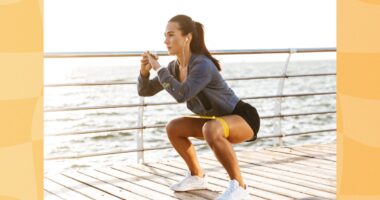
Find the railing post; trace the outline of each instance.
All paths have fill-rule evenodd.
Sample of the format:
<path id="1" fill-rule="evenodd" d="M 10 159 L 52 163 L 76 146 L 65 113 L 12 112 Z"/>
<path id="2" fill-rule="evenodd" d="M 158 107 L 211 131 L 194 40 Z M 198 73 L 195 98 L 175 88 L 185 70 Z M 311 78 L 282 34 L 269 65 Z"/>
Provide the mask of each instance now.
<path id="1" fill-rule="evenodd" d="M 143 141 L 144 143 L 143 134 L 144 129 L 142 128 L 141 129 L 137 129 L 136 135 L 137 153 L 137 163 L 144 163 L 144 146 Z M 137 126 L 141 127 L 143 127 L 144 107 L 144 97 L 140 97 L 139 104 L 140 102 L 140 106 L 138 108 L 138 113 Z"/>
<path id="2" fill-rule="evenodd" d="M 286 79 L 288 65 L 291 57 L 292 53 L 296 53 L 296 50 L 291 48 L 287 59 L 285 64 L 281 75 L 285 77 L 279 80 L 277 91 L 277 95 L 282 95 L 283 93 L 284 83 Z M 278 143 L 282 148 L 283 144 L 284 146 L 282 138 L 286 136 L 282 130 L 282 117 L 278 117 L 278 119 L 275 123 L 273 129 L 274 127 L 274 132 L 275 134 L 280 133 L 281 135 L 279 138 Z M 276 99 L 276 100 L 274 108 L 274 115 L 281 115 L 282 102 L 283 98 L 281 97 L 277 98 Z"/>

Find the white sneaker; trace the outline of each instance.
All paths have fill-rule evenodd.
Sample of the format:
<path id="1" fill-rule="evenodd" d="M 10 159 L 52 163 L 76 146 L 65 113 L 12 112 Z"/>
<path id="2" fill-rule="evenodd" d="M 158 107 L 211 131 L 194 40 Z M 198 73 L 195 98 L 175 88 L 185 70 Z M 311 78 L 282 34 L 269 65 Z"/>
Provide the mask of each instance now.
<path id="1" fill-rule="evenodd" d="M 215 200 L 246 200 L 250 199 L 250 196 L 248 192 L 248 187 L 246 184 L 246 189 L 240 187 L 238 181 L 234 180 L 232 180 L 229 182 L 229 186 L 222 195 L 221 195 Z"/>
<path id="2" fill-rule="evenodd" d="M 207 187 L 207 177 L 205 174 L 204 177 L 195 176 L 191 176 L 191 172 L 190 174 L 189 170 L 186 174 L 185 178 L 181 181 L 180 182 L 173 185 L 170 188 L 175 191 L 188 191 L 193 190 L 206 189 Z"/>

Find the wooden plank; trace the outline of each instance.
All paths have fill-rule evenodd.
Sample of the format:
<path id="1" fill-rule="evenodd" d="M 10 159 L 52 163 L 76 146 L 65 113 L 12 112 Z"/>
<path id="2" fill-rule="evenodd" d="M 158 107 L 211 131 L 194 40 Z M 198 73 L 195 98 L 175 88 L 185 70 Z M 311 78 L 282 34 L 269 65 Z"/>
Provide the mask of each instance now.
<path id="1" fill-rule="evenodd" d="M 332 170 L 330 171 L 336 172 L 336 163 L 331 161 L 327 162 L 323 162 L 323 160 L 313 159 L 312 157 L 308 156 L 302 156 L 296 155 L 289 153 L 283 153 L 271 151 L 263 150 L 264 151 L 256 152 L 273 159 L 276 160 L 286 159 L 288 163 L 289 162 L 300 164 L 309 167 L 313 167 L 328 170 Z"/>
<path id="2" fill-rule="evenodd" d="M 241 170 L 242 174 L 252 174 L 260 176 L 277 180 L 284 180 L 284 181 L 311 188 L 327 192 L 335 194 L 337 192 L 336 191 L 335 187 L 330 186 L 319 183 L 321 182 L 315 181 L 310 181 L 310 177 L 302 178 L 299 177 L 299 175 L 295 174 L 295 176 L 289 176 L 289 173 L 283 173 L 281 170 L 280 172 L 273 170 L 270 169 L 272 168 L 263 168 L 262 166 L 252 165 L 251 167 L 247 167 L 245 166 L 241 167 Z M 202 162 L 202 166 L 205 166 L 205 164 L 217 165 L 216 161 L 202 158 L 198 159 Z"/>
<path id="3" fill-rule="evenodd" d="M 292 191 L 301 193 L 316 197 L 320 197 L 330 199 L 335 199 L 336 197 L 335 192 L 330 193 L 330 192 L 323 191 L 309 187 L 307 187 L 301 184 L 292 183 L 285 180 L 280 176 L 274 178 L 257 175 L 253 169 L 251 168 L 240 168 L 244 179 L 248 182 L 252 182 L 253 185 L 256 185 L 257 182 L 274 186 L 275 187 L 279 187 L 291 190 Z M 225 171 L 225 170 L 219 167 L 219 163 L 213 163 L 207 164 L 202 162 L 202 166 L 213 167 L 218 167 L 217 170 L 213 170 L 214 173 L 218 172 Z M 175 160 L 170 163 L 175 163 L 179 162 Z"/>
<path id="4" fill-rule="evenodd" d="M 307 167 L 293 163 L 279 162 L 269 159 L 258 154 L 257 154 L 253 156 L 251 155 L 247 156 L 246 154 L 240 154 L 238 160 L 244 162 L 254 162 L 254 160 L 258 160 L 268 167 L 274 167 L 272 166 L 283 168 L 281 169 L 288 170 L 294 172 L 312 176 L 314 177 L 318 177 L 330 180 L 334 180 L 335 182 L 335 172 L 328 172 L 325 170 L 316 169 L 311 167 Z"/>
<path id="5" fill-rule="evenodd" d="M 252 199 L 264 199 L 262 198 L 269 199 L 273 198 L 278 199 L 289 199 L 289 197 L 286 197 L 268 192 L 264 190 L 258 189 L 257 188 L 253 194 L 251 187 L 250 189 L 249 187 L 249 192 L 251 196 Z M 208 179 L 209 185 L 213 185 L 218 187 L 220 189 L 220 193 L 221 193 L 225 190 L 228 185 L 228 181 L 227 176 L 223 176 L 219 177 L 208 176 Z M 173 173 L 178 173 L 178 168 L 172 167 L 166 165 L 158 164 L 156 163 L 154 167 L 159 167 L 168 170 L 175 172 Z"/>
<path id="6" fill-rule="evenodd" d="M 269 151 L 280 152 L 290 153 L 296 155 L 314 157 L 312 158 L 320 160 L 329 161 L 335 163 L 336 163 L 336 157 L 335 155 L 317 154 L 314 152 L 309 152 L 305 150 L 294 149 L 286 148 L 281 148 L 276 149 L 268 149 Z"/>
<path id="7" fill-rule="evenodd" d="M 271 159 L 263 155 L 261 155 L 256 153 L 252 156 L 253 155 L 241 154 L 239 156 L 239 160 L 245 159 L 244 161 L 256 159 L 257 160 L 261 160 L 259 161 L 264 163 L 262 164 L 269 166 L 276 165 L 285 166 L 291 168 L 297 172 L 306 172 L 306 174 L 313 173 L 314 176 L 317 177 L 319 176 L 326 179 L 336 179 L 334 178 L 330 178 L 336 176 L 336 172 L 331 170 L 326 170 L 314 167 L 302 165 L 296 163 L 286 162 L 286 160 L 284 160 L 276 161 L 275 159 Z"/>
<path id="8" fill-rule="evenodd" d="M 147 183 L 150 187 L 161 191 L 168 195 L 175 197 L 179 199 L 194 199 L 198 200 L 211 199 L 215 198 L 216 194 L 212 191 L 209 192 L 212 194 L 208 195 L 207 194 L 207 198 L 203 197 L 198 194 L 194 194 L 189 192 L 175 192 L 169 188 L 171 184 L 178 182 L 171 179 L 167 178 L 167 173 L 164 177 L 154 174 L 156 173 L 144 171 L 145 166 L 135 166 L 138 168 L 134 168 L 129 166 L 119 166 L 117 167 L 112 167 L 113 171 L 107 170 L 107 173 L 113 173 L 117 174 L 121 172 L 120 177 L 124 177 L 123 173 L 127 173 L 135 176 L 146 181 L 148 181 L 151 183 Z"/>
<path id="9" fill-rule="evenodd" d="M 44 186 L 45 190 L 63 199 L 79 199 L 88 200 L 91 199 L 81 194 L 67 188 L 47 178 L 45 178 L 44 181 Z"/>
<path id="10" fill-rule="evenodd" d="M 297 180 L 295 181 L 307 184 L 306 183 L 310 185 L 318 185 L 318 186 L 326 189 L 326 191 L 334 191 L 335 193 L 335 185 L 333 185 L 329 182 L 324 179 L 312 177 L 310 176 L 282 170 L 278 169 L 271 168 L 263 165 L 255 164 L 250 164 L 250 169 L 251 171 L 255 171 L 256 173 L 260 173 L 264 176 L 265 175 L 280 176 L 285 178 L 289 178 L 291 180 Z M 200 156 L 199 160 L 203 163 L 210 163 L 217 162 L 214 160 L 210 160 Z M 246 167 L 248 165 L 240 165 L 240 166 L 243 172 Z"/>
<path id="11" fill-rule="evenodd" d="M 312 147 L 307 148 L 302 146 L 297 147 L 299 146 L 295 147 L 292 147 L 292 149 L 303 150 L 307 150 L 311 152 L 320 153 L 326 154 L 330 156 L 336 156 L 336 151 L 327 150 L 320 148 L 315 148 L 317 147 L 311 148 Z"/>
<path id="12" fill-rule="evenodd" d="M 290 154 L 298 156 L 309 157 L 316 161 L 320 161 L 319 162 L 328 164 L 328 163 L 332 164 L 336 164 L 336 157 L 335 155 L 331 155 L 329 156 L 325 154 L 318 154 L 318 155 L 310 153 L 311 152 L 304 152 L 301 150 L 285 148 L 280 148 L 276 149 L 267 149 L 268 151 L 282 153 Z M 322 156 L 322 160 L 321 158 Z"/>
<path id="13" fill-rule="evenodd" d="M 315 163 L 317 163 L 329 165 L 336 165 L 336 161 L 334 160 L 330 160 L 320 159 L 311 154 L 307 153 L 302 153 L 298 151 L 293 150 L 288 148 L 278 148 L 274 149 L 269 149 L 262 151 L 265 152 L 270 152 L 279 154 L 284 155 L 284 154 L 288 155 L 297 156 L 310 159 L 311 160 Z"/>
<path id="14" fill-rule="evenodd" d="M 63 199 L 59 197 L 54 194 L 49 192 L 49 191 L 44 190 L 44 198 L 42 199 L 47 200 L 63 200 Z"/>
<path id="15" fill-rule="evenodd" d="M 110 194 L 111 194 L 116 197 L 123 199 L 129 199 L 144 200 L 149 199 L 131 192 L 117 187 L 109 184 L 103 181 L 86 175 L 82 173 L 76 172 L 71 172 L 69 173 L 64 173 L 65 176 L 69 177 L 85 184 L 86 184 Z"/>
<path id="16" fill-rule="evenodd" d="M 308 157 L 309 156 L 300 156 L 292 157 L 295 156 L 295 155 L 287 153 L 282 153 L 270 151 L 271 152 L 267 154 L 277 155 L 278 154 L 279 156 L 286 157 L 293 161 L 295 163 L 303 165 L 309 168 L 310 167 L 312 167 L 323 170 L 331 171 L 331 173 L 336 174 L 336 163 L 330 162 L 331 163 L 320 162 L 323 160 L 320 160 Z M 299 158 L 301 157 L 302 159 Z"/>
<path id="17" fill-rule="evenodd" d="M 140 185 L 137 180 L 131 180 L 134 182 L 126 181 L 129 179 L 123 179 L 107 174 L 101 172 L 96 170 L 87 170 L 82 172 L 80 172 L 86 175 L 103 181 L 107 183 L 130 192 L 137 194 L 150 199 L 162 199 L 174 200 L 176 198 L 174 198 L 163 193 L 152 190 Z"/>
<path id="18" fill-rule="evenodd" d="M 177 183 L 183 179 L 184 177 L 185 172 L 179 173 L 178 170 L 174 171 L 169 168 L 169 170 L 155 167 L 153 167 L 149 164 L 146 164 L 147 169 L 143 169 L 146 170 L 150 170 L 151 172 L 158 173 L 160 176 L 165 177 L 167 178 L 165 179 L 171 179 L 175 182 L 172 183 Z M 222 192 L 225 188 L 220 186 L 221 184 L 218 185 L 210 184 L 210 180 L 208 178 L 209 182 L 207 190 L 203 190 L 191 191 L 189 192 L 199 192 L 199 195 L 212 199 L 214 199 L 218 196 L 220 192 Z M 213 195 L 211 197 L 209 196 L 210 192 L 211 190 L 213 193 Z M 158 163 L 151 163 L 155 165 Z M 159 165 L 164 166 L 164 165 L 159 164 Z M 223 184 L 222 184 L 223 186 L 225 185 Z"/>
<path id="19" fill-rule="evenodd" d="M 255 194 L 253 194 L 250 190 L 251 198 L 256 200 L 261 199 L 276 199 L 281 200 L 290 199 L 292 198 L 282 196 L 280 195 L 273 194 L 269 192 L 260 190 L 255 190 Z M 169 172 L 177 175 L 171 177 L 177 177 L 181 174 L 177 168 L 170 167 L 162 164 L 154 163 L 152 167 L 150 163 L 149 165 L 149 169 L 153 169 L 155 173 L 162 171 L 166 174 Z M 209 187 L 214 187 L 218 188 L 221 192 L 225 190 L 227 185 L 228 185 L 228 181 L 227 180 L 223 180 L 216 178 L 212 177 L 208 177 Z"/>
<path id="20" fill-rule="evenodd" d="M 325 157 L 329 158 L 331 157 L 335 158 L 336 156 L 336 152 L 324 152 L 323 150 L 319 151 L 314 149 L 309 148 L 305 148 L 301 146 L 295 147 L 291 147 L 291 146 L 289 147 L 284 147 L 284 149 L 290 149 L 296 151 L 304 151 L 308 153 L 309 154 L 313 155 L 313 156 L 318 158 L 321 157 L 322 159 L 326 159 Z M 335 161 L 337 160 L 333 160 L 331 161 Z"/>
<path id="21" fill-rule="evenodd" d="M 173 185 L 171 184 L 177 183 L 183 179 L 183 174 L 171 173 L 173 172 L 163 170 L 158 168 L 155 168 L 147 165 L 144 165 L 134 168 L 138 170 L 142 170 L 145 172 L 151 173 L 159 176 L 164 180 L 168 182 L 168 184 Z M 202 197 L 208 199 L 215 199 L 218 195 L 219 188 L 214 186 L 209 185 L 207 189 L 208 190 L 198 190 L 188 191 L 185 193 L 189 193 L 199 196 L 197 197 Z M 220 191 L 222 191 L 221 188 Z M 158 180 L 160 179 L 155 179 Z"/>
<path id="22" fill-rule="evenodd" d="M 173 191 L 168 187 L 162 184 L 159 184 L 153 181 L 154 177 L 148 174 L 147 176 L 145 173 L 145 177 L 143 176 L 135 176 L 134 174 L 136 170 L 128 167 L 127 170 L 123 171 L 118 170 L 111 168 L 107 168 L 99 170 L 101 172 L 112 176 L 117 177 L 126 181 L 128 181 L 132 179 L 134 179 L 133 183 L 140 186 L 144 187 L 144 188 L 158 192 L 167 196 L 162 198 L 169 199 L 177 199 L 176 195 L 174 195 L 174 191 Z M 191 197 L 191 195 L 187 195 L 186 197 Z"/>
<path id="23" fill-rule="evenodd" d="M 333 143 L 329 144 L 320 144 L 317 146 L 325 147 L 326 148 L 337 149 L 337 144 L 336 143 Z"/>
<path id="24" fill-rule="evenodd" d="M 301 147 L 310 149 L 321 150 L 326 151 L 328 153 L 336 154 L 336 144 L 334 144 L 334 146 L 318 145 L 304 145 L 299 147 Z M 299 146 L 295 146 L 296 149 Z"/>
<path id="25" fill-rule="evenodd" d="M 262 198 L 275 199 L 293 199 L 292 195 L 294 195 L 300 198 L 309 197 L 308 195 L 302 195 L 304 194 L 296 195 L 291 193 L 291 191 L 282 189 L 283 188 L 274 188 L 269 185 L 261 183 L 255 182 L 254 184 L 252 183 L 247 182 L 248 185 L 254 185 L 254 188 L 257 189 L 259 188 L 262 191 L 266 191 L 265 195 L 271 195 Z M 209 181 L 212 178 L 222 180 L 224 184 L 225 189 L 228 185 L 228 181 L 229 181 L 228 175 L 224 172 L 224 174 L 221 169 L 219 170 L 215 169 L 211 172 L 206 171 L 209 177 Z M 167 169 L 171 168 L 171 170 L 177 171 L 179 170 L 186 171 L 187 167 L 183 164 L 177 164 L 173 162 L 167 162 L 164 164 L 154 164 L 154 166 L 159 166 L 162 168 Z M 248 192 L 252 195 L 256 195 L 258 196 L 257 190 L 255 190 L 251 188 Z M 215 174 L 214 171 L 218 171 Z"/>
<path id="26" fill-rule="evenodd" d="M 301 193 L 296 191 L 289 190 L 283 187 L 273 187 L 273 184 L 268 184 L 268 182 L 266 182 L 259 180 L 254 180 L 250 178 L 245 178 L 245 181 L 247 184 L 256 188 L 264 189 L 264 190 L 273 192 L 274 191 L 281 195 L 285 195 L 292 198 L 303 198 L 310 197 L 310 195 Z M 208 168 L 215 167 L 212 171 L 208 173 L 209 176 L 213 176 L 219 178 L 223 178 L 229 180 L 228 174 L 226 173 L 225 169 L 219 166 L 219 164 L 216 166 L 211 166 L 203 163 L 201 164 L 210 167 Z M 168 165 L 179 168 L 184 168 L 184 164 L 177 162 L 179 161 L 172 161 L 168 163 Z"/>
<path id="27" fill-rule="evenodd" d="M 310 147 L 319 148 L 333 151 L 335 152 L 337 146 L 336 143 L 332 143 L 330 144 L 325 144 L 309 145 L 303 145 L 301 146 Z"/>
<path id="28" fill-rule="evenodd" d="M 312 171 L 325 174 L 329 174 L 333 176 L 336 176 L 336 170 L 328 169 L 321 168 L 321 165 L 313 165 L 305 166 L 305 164 L 300 164 L 299 162 L 293 161 L 287 157 L 291 156 L 291 154 L 284 154 L 286 153 L 279 154 L 271 153 L 271 151 L 267 151 L 263 152 L 259 151 L 261 152 L 246 152 L 242 154 L 240 153 L 237 155 L 242 155 L 248 157 L 248 156 L 252 158 L 257 158 L 258 156 L 265 159 L 265 163 L 285 163 L 289 165 L 291 165 L 297 168 L 307 168 L 310 170 L 314 170 Z M 300 158 L 302 157 L 298 156 L 296 156 Z"/>
<path id="29" fill-rule="evenodd" d="M 330 154 L 332 154 L 336 155 L 337 151 L 336 150 L 336 146 L 332 146 L 318 145 L 303 145 L 299 146 L 289 146 L 289 147 L 297 149 L 295 148 L 303 148 L 312 150 L 316 151 L 323 152 Z"/>
<path id="30" fill-rule="evenodd" d="M 121 198 L 118 198 L 102 191 L 77 181 L 69 177 L 65 176 L 61 174 L 57 174 L 53 176 L 47 176 L 51 179 L 60 184 L 77 192 L 87 196 L 90 198 L 100 200 L 118 200 Z"/>
<path id="31" fill-rule="evenodd" d="M 284 172 L 285 173 L 293 173 L 301 175 L 304 177 L 307 176 L 311 177 L 309 178 L 324 180 L 321 182 L 323 182 L 330 185 L 332 184 L 335 185 L 335 178 L 331 178 L 330 176 L 327 176 L 328 179 L 324 178 L 326 177 L 321 177 L 315 174 L 310 173 L 308 170 L 296 169 L 292 167 L 287 166 L 283 164 L 275 164 L 277 163 L 270 164 L 266 164 L 262 162 L 261 161 L 259 158 L 254 159 L 250 158 L 247 159 L 242 156 L 240 156 L 239 159 L 240 165 L 254 164 L 263 166 L 274 169 L 275 170 L 280 170 Z"/>
<path id="32" fill-rule="evenodd" d="M 170 189 L 170 186 L 178 182 L 183 179 L 183 177 L 165 172 L 160 173 L 158 170 L 151 171 L 151 169 L 144 165 L 139 165 L 141 166 L 135 166 L 135 168 L 129 166 L 123 167 L 123 169 L 121 170 L 127 171 L 136 175 L 139 176 L 145 175 L 144 177 L 152 178 L 150 180 L 167 188 L 167 190 L 174 194 L 175 196 L 180 197 L 184 199 L 214 199 L 217 195 L 217 190 L 214 189 L 216 188 L 209 188 L 206 190 L 197 190 L 185 192 L 176 192 Z M 173 178 L 173 176 L 175 177 L 177 178 Z"/>
<path id="33" fill-rule="evenodd" d="M 266 163 L 262 165 L 275 169 L 279 169 L 285 171 L 287 171 L 299 174 L 310 176 L 316 178 L 321 178 L 326 180 L 330 182 L 331 183 L 335 184 L 335 175 L 330 174 L 326 174 L 322 172 L 310 169 L 305 167 L 295 166 L 290 163 Z M 239 161 L 241 161 L 243 163 L 255 163 L 255 161 L 252 161 L 252 158 L 247 158 L 243 156 L 240 156 Z M 257 160 L 259 159 L 257 158 L 256 158 Z"/>

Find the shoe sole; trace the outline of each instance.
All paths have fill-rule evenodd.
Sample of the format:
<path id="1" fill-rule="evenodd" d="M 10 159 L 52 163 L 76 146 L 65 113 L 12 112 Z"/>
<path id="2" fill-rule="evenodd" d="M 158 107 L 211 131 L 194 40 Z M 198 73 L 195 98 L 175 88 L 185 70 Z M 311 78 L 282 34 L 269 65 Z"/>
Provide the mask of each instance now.
<path id="1" fill-rule="evenodd" d="M 207 189 L 207 186 L 204 186 L 200 187 L 193 188 L 187 189 L 174 189 L 170 188 L 174 191 L 179 192 L 191 191 L 196 190 L 202 190 Z"/>

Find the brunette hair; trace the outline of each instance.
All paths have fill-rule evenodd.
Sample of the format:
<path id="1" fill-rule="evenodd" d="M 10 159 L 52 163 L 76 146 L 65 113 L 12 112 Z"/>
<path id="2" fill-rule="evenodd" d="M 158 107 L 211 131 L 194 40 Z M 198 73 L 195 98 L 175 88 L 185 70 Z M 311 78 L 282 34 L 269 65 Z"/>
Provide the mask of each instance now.
<path id="1" fill-rule="evenodd" d="M 190 51 L 193 53 L 204 55 L 211 59 L 211 60 L 215 65 L 220 72 L 221 68 L 218 60 L 213 57 L 208 50 L 205 44 L 204 37 L 204 33 L 203 26 L 200 22 L 193 21 L 191 17 L 184 15 L 177 15 L 175 16 L 168 21 L 171 22 L 177 22 L 182 33 L 182 35 L 186 35 L 190 33 L 192 33 L 192 39 L 190 45 Z"/>

